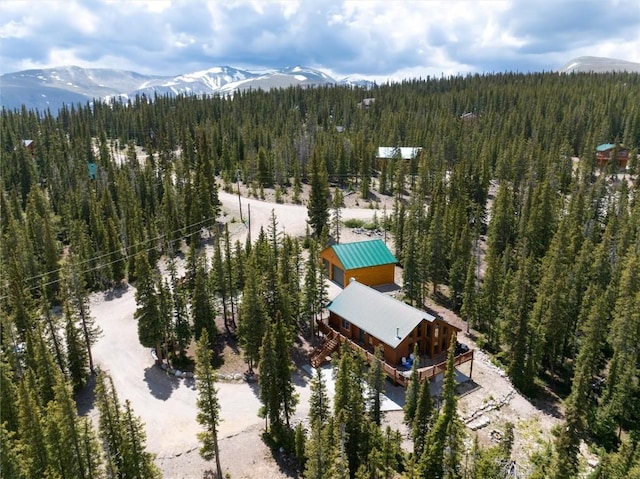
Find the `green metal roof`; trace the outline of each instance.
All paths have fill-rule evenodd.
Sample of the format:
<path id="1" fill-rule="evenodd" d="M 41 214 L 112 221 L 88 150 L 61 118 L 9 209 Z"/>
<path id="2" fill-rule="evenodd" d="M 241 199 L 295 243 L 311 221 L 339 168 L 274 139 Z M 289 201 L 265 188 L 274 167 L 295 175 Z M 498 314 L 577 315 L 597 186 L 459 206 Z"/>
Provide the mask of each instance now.
<path id="1" fill-rule="evenodd" d="M 326 308 L 337 315 L 388 345 L 395 348 L 413 331 L 415 327 L 423 321 L 433 322 L 436 317 L 426 312 L 415 308 L 392 297 L 377 291 L 356 281 L 352 281 Z"/>
<path id="2" fill-rule="evenodd" d="M 390 264 L 395 264 L 397 260 L 381 239 L 333 245 L 332 248 L 345 270 L 374 266 Z"/>
<path id="3" fill-rule="evenodd" d="M 615 145 L 614 144 L 606 143 L 604 144 L 602 144 L 596 147 L 596 151 L 603 152 L 601 151 L 606 151 L 615 147 Z"/>

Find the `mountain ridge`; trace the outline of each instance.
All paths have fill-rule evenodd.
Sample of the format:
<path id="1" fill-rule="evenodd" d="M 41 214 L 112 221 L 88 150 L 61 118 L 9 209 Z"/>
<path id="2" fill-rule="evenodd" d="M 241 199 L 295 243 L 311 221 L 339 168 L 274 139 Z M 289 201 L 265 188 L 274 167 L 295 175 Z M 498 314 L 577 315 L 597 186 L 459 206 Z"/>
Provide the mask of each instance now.
<path id="1" fill-rule="evenodd" d="M 229 66 L 214 66 L 208 69 L 171 76 L 141 74 L 133 71 L 101 68 L 84 68 L 76 66 L 61 66 L 47 69 L 32 69 L 0 75 L 0 105 L 8 110 L 19 109 L 24 105 L 30 109 L 57 111 L 64 104 L 68 105 L 88 102 L 98 99 L 108 101 L 114 98 L 128 99 L 143 94 L 151 97 L 157 95 L 232 95 L 236 92 L 251 89 L 285 88 L 291 86 L 348 85 L 369 88 L 375 84 L 368 80 L 348 77 L 343 80 L 336 80 L 322 71 L 307 67 L 297 66 L 259 71 L 245 70 Z"/>
<path id="2" fill-rule="evenodd" d="M 300 66 L 260 70 L 247 70 L 224 65 L 171 76 L 143 74 L 134 71 L 102 68 L 84 68 L 76 66 L 61 66 L 52 68 L 24 70 L 0 75 L 0 107 L 10 110 L 19 109 L 24 105 L 29 109 L 50 110 L 55 113 L 64 105 L 83 104 L 98 99 L 106 101 L 116 98 L 126 100 L 140 94 L 150 97 L 157 95 L 232 95 L 237 92 L 252 89 L 284 88 L 298 85 L 304 87 L 324 85 L 345 85 L 367 89 L 376 85 L 372 81 L 352 75 L 338 80 L 317 69 Z M 604 57 L 584 56 L 572 59 L 559 69 L 558 73 L 600 73 L 621 71 L 640 72 L 640 63 Z"/>
<path id="3" fill-rule="evenodd" d="M 640 73 L 640 63 L 606 57 L 586 56 L 581 56 L 571 60 L 562 66 L 559 70 L 560 73 L 596 73 L 619 72 L 631 72 Z"/>

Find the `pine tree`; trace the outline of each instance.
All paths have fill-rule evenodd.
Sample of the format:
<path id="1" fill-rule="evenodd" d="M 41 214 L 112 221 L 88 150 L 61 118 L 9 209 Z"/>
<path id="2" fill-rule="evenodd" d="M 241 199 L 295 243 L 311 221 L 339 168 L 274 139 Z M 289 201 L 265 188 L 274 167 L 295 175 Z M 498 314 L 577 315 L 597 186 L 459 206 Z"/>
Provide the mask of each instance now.
<path id="1" fill-rule="evenodd" d="M 340 360 L 335 377 L 334 411 L 343 451 L 351 475 L 355 475 L 355 473 L 368 455 L 366 435 L 367 421 L 364 406 L 363 364 L 361 358 L 357 357 L 345 343 L 340 352 Z"/>
<path id="2" fill-rule="evenodd" d="M 413 361 L 411 371 L 405 397 L 405 403 L 403 408 L 404 414 L 404 423 L 409 426 L 413 424 L 413 423 L 418 401 L 420 387 L 418 370 L 419 366 L 419 361 Z M 414 357 L 418 357 L 417 344 L 413 350 Z"/>
<path id="3" fill-rule="evenodd" d="M 31 370 L 27 378 L 19 383 L 18 390 L 18 429 L 20 436 L 20 446 L 26 461 L 24 465 L 27 472 L 26 476 L 31 478 L 44 477 L 49 462 L 48 451 L 46 444 L 45 432 L 43 422 L 43 415 L 41 407 L 38 403 L 38 398 L 35 390 L 31 383 L 35 383 L 35 379 Z"/>
<path id="4" fill-rule="evenodd" d="M 223 310 L 223 316 L 226 330 L 229 335 L 232 335 L 230 327 L 231 323 L 229 316 L 227 298 L 228 294 L 228 283 L 225 278 L 225 265 L 222 258 L 222 249 L 220 237 L 217 233 L 215 239 L 214 253 L 211 276 L 212 288 L 220 294 L 220 300 Z M 230 257 L 225 260 L 230 261 Z"/>
<path id="5" fill-rule="evenodd" d="M 144 425 L 140 419 L 134 415 L 130 400 L 125 400 L 123 415 L 124 420 L 125 440 L 125 452 L 128 460 L 128 464 L 133 472 L 130 476 L 142 479 L 159 479 L 162 475 L 154 463 L 155 455 L 146 451 L 146 434 L 144 431 Z"/>
<path id="6" fill-rule="evenodd" d="M 310 181 L 311 189 L 308 207 L 309 224 L 310 224 L 316 237 L 320 236 L 323 230 L 327 225 L 329 218 L 328 201 L 329 191 L 326 165 L 316 148 L 313 154 L 310 166 L 311 170 L 311 179 Z"/>
<path id="7" fill-rule="evenodd" d="M 67 358 L 64 352 L 64 345 L 61 336 L 60 318 L 54 314 L 51 307 L 51 301 L 47 294 L 47 290 L 45 286 L 41 285 L 40 290 L 41 294 L 40 301 L 40 315 L 43 322 L 44 332 L 49 344 L 55 355 L 55 361 L 61 372 L 66 372 L 67 368 Z"/>
<path id="8" fill-rule="evenodd" d="M 404 255 L 403 264 L 403 287 L 407 297 L 411 302 L 412 305 L 419 304 L 423 301 L 422 294 L 423 287 L 420 277 L 418 258 L 418 252 L 416 235 L 417 233 L 415 227 L 414 222 L 410 221 L 407 225 L 408 232 L 406 232 L 407 237 L 406 244 L 403 250 Z"/>
<path id="9" fill-rule="evenodd" d="M 69 303 L 66 300 L 64 305 L 65 327 L 65 334 L 67 354 L 67 359 L 70 378 L 75 391 L 80 390 L 86 382 L 89 372 L 87 360 L 87 354 L 82 342 L 81 334 L 76 324 L 76 319 L 71 310 Z"/>
<path id="10" fill-rule="evenodd" d="M 168 266 L 171 282 L 171 303 L 173 306 L 172 319 L 173 317 L 173 329 L 178 350 L 181 357 L 185 356 L 185 351 L 191 339 L 191 329 L 187 309 L 187 301 L 185 297 L 185 288 L 182 282 L 178 280 L 176 265 L 174 258 L 169 260 Z"/>
<path id="11" fill-rule="evenodd" d="M 418 465 L 419 476 L 425 478 L 432 478 L 436 479 L 461 477 L 461 462 L 462 442 L 464 431 L 464 427 L 457 414 L 457 398 L 455 394 L 455 379 L 456 375 L 454 363 L 455 357 L 455 339 L 453 336 L 448 351 L 447 367 L 443 384 L 442 395 L 442 407 L 432 427 L 426 440 L 424 449 Z"/>
<path id="12" fill-rule="evenodd" d="M 138 320 L 138 337 L 141 345 L 145 347 L 154 348 L 157 355 L 157 360 L 161 362 L 163 359 L 161 342 L 164 338 L 164 334 L 163 323 L 160 311 L 158 293 L 153 272 L 144 254 L 140 254 L 136 262 L 136 270 L 138 279 L 137 283 L 136 300 L 137 308 L 134 314 L 134 319 Z"/>
<path id="13" fill-rule="evenodd" d="M 263 339 L 267 320 L 262 298 L 260 294 L 258 272 L 256 261 L 255 253 L 250 255 L 249 259 L 246 266 L 246 279 L 243 292 L 238 329 L 239 342 L 243 349 L 244 358 L 248 365 L 249 372 L 253 372 L 253 367 L 257 364 L 260 359 L 260 349 Z"/>
<path id="14" fill-rule="evenodd" d="M 542 351 L 544 363 L 553 372 L 555 367 L 561 365 L 564 359 L 564 347 L 568 336 L 574 332 L 569 329 L 572 325 L 571 311 L 568 303 L 570 280 L 567 274 L 575 259 L 569 254 L 570 240 L 568 236 L 568 221 L 564 220 L 560 225 L 542 262 L 540 284 L 536 287 L 537 297 L 532 309 L 531 320 L 534 328 L 539 329 L 543 339 Z"/>
<path id="15" fill-rule="evenodd" d="M 144 427 L 139 418 L 135 417 L 129 401 L 125 401 L 124 409 L 118 398 L 112 379 L 104 373 L 98 373 L 96 389 L 96 403 L 100 413 L 99 422 L 99 433 L 105 453 L 106 469 L 109 477 L 133 477 L 141 479 L 155 479 L 161 477 L 159 471 L 154 463 L 155 455 L 147 452 L 145 447 L 146 439 Z"/>
<path id="16" fill-rule="evenodd" d="M 460 313 L 463 320 L 465 320 L 467 324 L 467 333 L 470 331 L 472 323 L 476 327 L 478 303 L 478 293 L 476 287 L 476 265 L 475 256 L 471 255 L 467 270 L 465 282 L 464 291 L 462 298 L 462 304 Z"/>
<path id="17" fill-rule="evenodd" d="M 386 376 L 383 367 L 383 358 L 381 349 L 377 348 L 374 355 L 374 360 L 371 364 L 367 380 L 368 393 L 367 398 L 369 415 L 373 423 L 378 427 L 380 427 L 383 415 L 381 408 L 382 396 L 384 393 Z"/>
<path id="18" fill-rule="evenodd" d="M 499 338 L 500 329 L 498 321 L 499 317 L 500 297 L 504 279 L 504 271 L 501 270 L 499 258 L 490 253 L 486 256 L 486 271 L 482 286 L 482 290 L 478 302 L 478 329 L 482 332 L 486 334 L 486 342 L 487 348 L 491 351 L 497 351 L 500 343 Z"/>
<path id="19" fill-rule="evenodd" d="M 317 421 L 320 425 L 324 425 L 330 417 L 329 402 L 327 387 L 321 368 L 316 368 L 313 376 L 310 382 L 310 387 L 311 395 L 309 401 L 309 421 L 312 425 Z"/>
<path id="20" fill-rule="evenodd" d="M 531 392 L 534 378 L 536 374 L 539 355 L 540 339 L 540 332 L 530 327 L 530 306 L 533 300 L 534 264 L 534 258 L 530 256 L 522 259 L 520 267 L 511 281 L 505 279 L 503 307 L 502 313 L 506 338 L 511 347 L 509 356 L 508 369 L 509 375 L 517 388 L 526 393 Z"/>
<path id="21" fill-rule="evenodd" d="M 69 265 L 69 269 L 65 274 L 68 284 L 67 288 L 67 293 L 70 305 L 74 308 L 79 318 L 86 350 L 86 356 L 90 371 L 94 372 L 94 365 L 92 351 L 92 346 L 96 343 L 102 332 L 91 315 L 89 304 L 89 299 L 87 289 L 83 278 L 79 271 L 78 259 L 74 257 L 72 261 Z"/>
<path id="22" fill-rule="evenodd" d="M 306 431 L 302 423 L 298 423 L 296 426 L 294 436 L 294 452 L 298 466 L 299 471 L 303 471 L 305 467 L 306 455 Z"/>
<path id="23" fill-rule="evenodd" d="M 53 477 L 86 478 L 101 477 L 103 468 L 102 457 L 99 452 L 99 445 L 92 424 L 88 418 L 78 416 L 75 403 L 72 397 L 71 390 L 64 380 L 60 378 L 55 387 L 55 399 L 47 405 L 44 417 L 44 427 L 48 461 L 45 477 Z"/>
<path id="24" fill-rule="evenodd" d="M 328 469 L 333 454 L 337 449 L 336 445 L 333 441 L 333 418 L 328 418 L 327 422 L 322 422 L 318 420 L 311 420 L 311 430 L 305 446 L 305 462 L 304 477 L 307 479 L 324 479 L 329 477 L 329 473 Z"/>
<path id="25" fill-rule="evenodd" d="M 318 275 L 317 271 L 319 267 L 317 252 L 317 244 L 315 240 L 311 240 L 309 247 L 309 254 L 306 262 L 304 282 L 303 305 L 303 314 L 307 320 L 311 337 L 315 337 L 315 323 L 318 316 L 318 311 L 316 311 L 317 301 L 316 302 L 318 283 Z"/>
<path id="26" fill-rule="evenodd" d="M 225 325 L 228 331 L 232 329 L 235 330 L 237 327 L 235 320 L 236 311 L 235 313 L 237 297 L 237 289 L 238 277 L 242 275 L 242 271 L 236 271 L 238 265 L 238 261 L 234 261 L 231 248 L 231 242 L 229 233 L 228 224 L 225 224 L 224 240 L 225 256 L 225 270 L 226 290 L 228 291 L 230 303 L 230 318 L 225 317 Z"/>
<path id="27" fill-rule="evenodd" d="M 444 283 L 446 276 L 446 259 L 448 255 L 444 233 L 444 220 L 445 208 L 444 203 L 446 200 L 441 186 L 434 193 L 434 195 L 429 211 L 429 229 L 424 241 L 424 245 L 422 259 L 426 274 L 426 278 L 432 283 L 432 293 L 435 295 L 438 289 L 438 285 Z"/>
<path id="28" fill-rule="evenodd" d="M 290 418 L 294 414 L 298 399 L 291 377 L 294 370 L 294 366 L 291 360 L 291 350 L 293 346 L 293 340 L 291 332 L 280 315 L 276 315 L 275 322 L 275 339 L 274 343 L 276 355 L 276 385 L 278 393 L 280 396 L 281 412 L 284 418 L 285 424 L 288 429 L 290 428 Z"/>
<path id="29" fill-rule="evenodd" d="M 266 419 L 267 429 L 281 428 L 280 409 L 280 399 L 276 384 L 277 382 L 275 339 L 275 328 L 272 322 L 267 322 L 260 350 L 259 371 L 260 398 L 262 405 L 260 411 L 260 415 Z"/>
<path id="30" fill-rule="evenodd" d="M 8 433 L 17 431 L 18 427 L 18 389 L 16 385 L 14 372 L 11 367 L 4 349 L 0 354 L 0 424 L 4 424 Z M 325 387 L 325 395 L 326 393 L 326 385 Z"/>
<path id="31" fill-rule="evenodd" d="M 506 423 L 504 436 L 498 445 L 487 448 L 480 448 L 477 435 L 475 436 L 471 452 L 471 456 L 472 462 L 467 472 L 467 476 L 471 479 L 501 479 L 505 478 L 506 469 L 511 463 L 511 451 L 513 443 L 513 423 Z"/>
<path id="32" fill-rule="evenodd" d="M 434 412 L 434 408 L 430 390 L 430 381 L 426 379 L 420 384 L 420 389 L 414 417 L 411 429 L 411 435 L 414 446 L 414 456 L 420 459 L 425 447 L 425 441 L 427 440 L 431 425 Z"/>
<path id="33" fill-rule="evenodd" d="M 26 359 L 27 371 L 31 373 L 27 376 L 32 383 L 32 386 L 37 393 L 39 405 L 44 406 L 55 398 L 55 387 L 60 378 L 61 372 L 55 363 L 50 350 L 42 334 L 39 323 L 34 323 L 33 327 L 29 331 L 26 338 Z"/>
<path id="34" fill-rule="evenodd" d="M 335 242 L 338 244 L 340 243 L 340 232 L 342 215 L 341 214 L 341 209 L 343 205 L 343 196 L 339 188 L 335 187 L 332 203 L 331 228 Z"/>
<path id="35" fill-rule="evenodd" d="M 637 375 L 638 352 L 636 346 L 640 338 L 640 255 L 635 251 L 630 251 L 624 259 L 621 265 L 622 269 L 609 336 L 609 342 L 613 349 L 613 355 L 610 362 L 606 388 L 598 408 L 596 421 L 601 439 L 613 446 L 619 438 L 621 428 L 633 428 L 640 420 L 640 413 L 637 403 L 637 396 L 640 396 Z"/>
<path id="36" fill-rule="evenodd" d="M 586 419 L 589 415 L 590 404 L 591 386 L 600 361 L 600 350 L 606 330 L 602 326 L 602 319 L 607 317 L 607 303 L 604 294 L 593 287 L 588 292 L 588 301 L 591 305 L 588 312 L 588 317 L 583 329 L 583 338 L 576 361 L 571 393 L 565 403 L 565 424 L 559 428 L 559 432 L 555 440 L 555 449 L 551 469 L 554 479 L 576 477 L 579 471 L 579 449 L 581 439 L 586 430 Z"/>
<path id="37" fill-rule="evenodd" d="M 202 445 L 199 451 L 201 456 L 208 461 L 215 458 L 217 478 L 222 478 L 222 473 L 218 443 L 218 427 L 220 419 L 220 407 L 215 386 L 215 380 L 216 374 L 211 364 L 212 356 L 210 349 L 210 342 L 205 328 L 201 333 L 196 352 L 196 387 L 198 391 L 198 398 L 196 404 L 198 408 L 197 421 L 205 430 L 198 433 L 198 438 Z"/>
<path id="38" fill-rule="evenodd" d="M 210 294 L 209 279 L 207 268 L 206 259 L 203 255 L 198 258 L 191 299 L 191 312 L 193 320 L 193 328 L 195 340 L 199 340 L 202 330 L 206 330 L 208 334 L 208 338 L 210 342 L 210 347 L 214 345 L 218 333 L 215 321 L 215 308 Z"/>
<path id="39" fill-rule="evenodd" d="M 26 460 L 20 449 L 20 444 L 16 437 L 16 432 L 7 430 L 6 423 L 0 421 L 0 444 L 2 444 L 2 448 L 0 451 L 0 475 L 5 478 L 20 479 L 29 479 L 28 470 L 28 460 Z"/>

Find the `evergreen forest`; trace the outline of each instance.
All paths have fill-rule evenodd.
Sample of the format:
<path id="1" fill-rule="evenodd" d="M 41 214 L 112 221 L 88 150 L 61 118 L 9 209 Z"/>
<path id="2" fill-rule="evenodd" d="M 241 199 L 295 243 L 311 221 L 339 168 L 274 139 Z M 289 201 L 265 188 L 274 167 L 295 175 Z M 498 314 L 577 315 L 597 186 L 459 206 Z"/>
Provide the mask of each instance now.
<path id="1" fill-rule="evenodd" d="M 375 194 L 392 198 L 393 208 L 381 216 L 402 269 L 403 298 L 418 307 L 428 298 L 460 314 L 479 344 L 505 370 L 516 389 L 531 399 L 553 390 L 564 419 L 539 455 L 531 458 L 528 478 L 585 478 L 581 443 L 599 457 L 591 478 L 640 478 L 640 74 L 507 73 L 407 80 L 366 89 L 336 86 L 237 92 L 231 97 L 145 97 L 67 106 L 59 111 L 2 110 L 0 130 L 0 476 L 8 478 L 155 478 L 161 475 L 145 445 L 144 426 L 126 401 L 121 402 L 109 376 L 96 368 L 90 351 L 101 334 L 88 306 L 91 293 L 135 284 L 139 343 L 178 365 L 195 361 L 187 352 L 197 341 L 200 423 L 204 425 L 202 456 L 220 462 L 215 431 L 219 415 L 210 365 L 220 331 L 213 318 L 222 318 L 225 332 L 237 338 L 249 371 L 258 369 L 266 443 L 290 452 L 297 476 L 308 478 L 509 478 L 514 433 L 507 431 L 500 443 L 488 449 L 469 439 L 457 412 L 452 344 L 440 407 L 414 377 L 407 393 L 405 416 L 414 449 L 402 451 L 397 431 L 384 427 L 378 398 L 386 380 L 378 364 L 369 365 L 345 348 L 335 362 L 336 396 L 330 405 L 321 376 L 314 376 L 308 429 L 290 422 L 299 400 L 293 387 L 291 351 L 298 336 L 315 342 L 315 324 L 328 300 L 319 252 L 339 235 L 341 197 L 351 193 L 373 208 Z M 219 188 L 233 193 L 240 183 L 257 197 L 274 190 L 277 201 L 307 204 L 309 233 L 298 239 L 277 230 L 277 218 L 252 241 L 233 242 L 221 220 Z M 98 425 L 78 414 L 74 397 L 91 383 L 95 388 Z M 626 168 L 613 160 L 602 166 L 596 162 L 596 146 L 606 143 L 631 150 Z M 413 159 L 377 159 L 379 146 L 422 148 Z M 175 265 L 179 255 L 187 259 L 184 276 Z M 205 255 L 204 243 L 212 245 L 212 257 Z"/>

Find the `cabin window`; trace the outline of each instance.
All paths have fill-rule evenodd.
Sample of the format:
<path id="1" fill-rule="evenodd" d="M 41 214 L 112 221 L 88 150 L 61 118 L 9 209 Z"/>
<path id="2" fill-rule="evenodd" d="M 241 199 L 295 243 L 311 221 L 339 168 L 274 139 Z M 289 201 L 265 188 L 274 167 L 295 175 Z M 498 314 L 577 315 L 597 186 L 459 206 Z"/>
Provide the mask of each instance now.
<path id="1" fill-rule="evenodd" d="M 437 338 L 439 337 L 439 326 L 436 325 L 434 329 L 434 337 Z"/>
<path id="2" fill-rule="evenodd" d="M 350 326 L 350 322 L 343 318 L 341 322 L 341 324 L 342 328 L 346 330 L 350 330 L 351 324 Z"/>
<path id="3" fill-rule="evenodd" d="M 417 331 L 417 336 L 418 338 L 421 337 L 422 333 L 422 326 L 423 325 L 419 324 L 416 329 Z"/>

